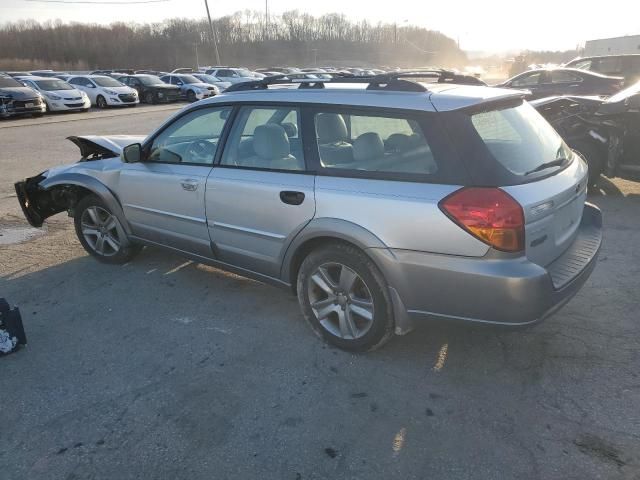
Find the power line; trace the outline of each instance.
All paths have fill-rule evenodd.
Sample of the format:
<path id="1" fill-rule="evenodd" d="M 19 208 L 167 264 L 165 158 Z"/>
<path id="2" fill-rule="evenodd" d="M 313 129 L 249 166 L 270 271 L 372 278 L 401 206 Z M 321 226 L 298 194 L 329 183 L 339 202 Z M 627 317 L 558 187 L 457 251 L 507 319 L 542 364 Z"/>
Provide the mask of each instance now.
<path id="1" fill-rule="evenodd" d="M 96 1 L 82 0 L 24 0 L 25 2 L 48 3 L 71 4 L 76 4 L 115 5 L 119 5 L 142 4 L 159 3 L 171 1 L 172 0 L 137 0 L 115 1 L 108 1 L 100 0 Z"/>

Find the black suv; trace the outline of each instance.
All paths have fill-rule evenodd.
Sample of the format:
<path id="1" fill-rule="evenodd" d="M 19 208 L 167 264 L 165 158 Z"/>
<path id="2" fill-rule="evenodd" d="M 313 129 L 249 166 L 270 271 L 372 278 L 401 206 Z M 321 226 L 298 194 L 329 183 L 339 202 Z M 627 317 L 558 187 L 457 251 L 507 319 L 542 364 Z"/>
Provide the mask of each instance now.
<path id="1" fill-rule="evenodd" d="M 151 104 L 166 102 L 171 102 L 179 100 L 181 95 L 180 88 L 169 84 L 165 83 L 157 77 L 153 75 L 141 74 L 136 74 L 132 75 L 124 75 L 117 78 L 118 81 L 138 91 L 140 100 L 146 103 Z"/>

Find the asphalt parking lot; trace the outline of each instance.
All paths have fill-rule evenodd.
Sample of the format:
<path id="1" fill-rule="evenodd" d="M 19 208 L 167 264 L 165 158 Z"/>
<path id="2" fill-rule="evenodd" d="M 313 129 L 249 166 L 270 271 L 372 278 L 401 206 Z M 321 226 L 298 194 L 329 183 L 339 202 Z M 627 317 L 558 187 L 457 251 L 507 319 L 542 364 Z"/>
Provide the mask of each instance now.
<path id="1" fill-rule="evenodd" d="M 63 215 L 51 218 L 43 232 L 28 231 L 13 191 L 13 181 L 79 158 L 77 148 L 64 137 L 82 134 L 145 134 L 156 126 L 179 105 L 0 122 L 0 295 L 21 308 L 29 342 L 27 348 L 0 360 L 0 479 L 325 479 L 640 479 L 640 183 L 602 180 L 600 192 L 589 199 L 604 210 L 605 236 L 599 264 L 583 290 L 558 314 L 531 329 L 516 331 L 442 324 L 422 325 L 408 336 L 398 337 L 380 351 L 354 356 L 321 344 L 304 323 L 295 298 L 286 292 L 191 262 L 151 247 L 125 266 L 106 266 L 89 258 L 75 238 L 71 220 Z"/>

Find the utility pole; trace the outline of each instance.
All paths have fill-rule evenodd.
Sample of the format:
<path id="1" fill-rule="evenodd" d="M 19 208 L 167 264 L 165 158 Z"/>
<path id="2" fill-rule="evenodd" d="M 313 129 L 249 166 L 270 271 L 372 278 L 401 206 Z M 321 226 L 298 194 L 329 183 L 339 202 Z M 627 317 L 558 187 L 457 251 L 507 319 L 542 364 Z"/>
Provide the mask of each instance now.
<path id="1" fill-rule="evenodd" d="M 211 37 L 214 44 L 216 63 L 217 65 L 221 65 L 221 62 L 219 53 L 218 48 L 217 39 L 211 18 L 208 4 L 208 0 L 204 0 L 210 28 Z"/>
<path id="2" fill-rule="evenodd" d="M 264 40 L 266 41 L 268 38 L 269 18 L 268 1 L 269 0 L 265 0 L 265 14 L 264 33 Z"/>
<path id="3" fill-rule="evenodd" d="M 194 42 L 195 51 L 196 69 L 199 70 L 199 65 L 198 50 L 198 46 L 197 42 Z"/>

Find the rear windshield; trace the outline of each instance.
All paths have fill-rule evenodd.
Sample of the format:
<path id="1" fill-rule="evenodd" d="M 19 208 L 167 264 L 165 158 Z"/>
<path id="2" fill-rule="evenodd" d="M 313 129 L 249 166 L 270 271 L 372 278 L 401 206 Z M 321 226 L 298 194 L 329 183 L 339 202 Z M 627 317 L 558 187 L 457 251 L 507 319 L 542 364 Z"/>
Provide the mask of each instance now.
<path id="1" fill-rule="evenodd" d="M 123 84 L 116 80 L 110 77 L 102 76 L 98 77 L 93 77 L 92 79 L 98 86 L 103 87 L 121 87 L 124 85 Z"/>
<path id="2" fill-rule="evenodd" d="M 34 82 L 43 90 L 48 91 L 73 90 L 74 88 L 70 85 L 64 81 L 56 79 L 49 80 L 39 80 Z"/>
<path id="3" fill-rule="evenodd" d="M 541 173 L 548 174 L 565 167 L 570 161 L 572 157 L 571 151 L 549 123 L 531 106 L 525 102 L 518 106 L 507 108 L 480 112 L 471 115 L 471 124 L 495 160 L 513 175 L 525 177 L 537 176 Z M 555 162 L 554 166 L 544 167 L 550 162 Z"/>

